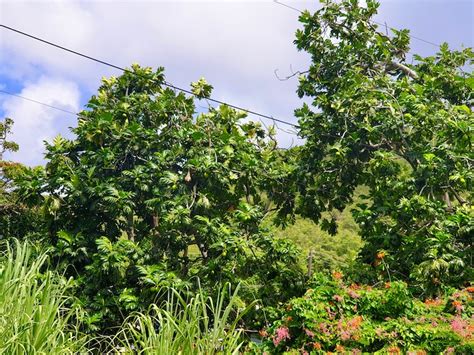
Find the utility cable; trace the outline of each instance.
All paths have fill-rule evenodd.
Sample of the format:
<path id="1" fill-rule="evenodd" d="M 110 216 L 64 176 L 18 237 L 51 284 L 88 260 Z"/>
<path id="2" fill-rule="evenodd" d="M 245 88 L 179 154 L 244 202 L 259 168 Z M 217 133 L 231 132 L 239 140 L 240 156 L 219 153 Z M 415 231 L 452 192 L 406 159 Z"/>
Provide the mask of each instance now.
<path id="1" fill-rule="evenodd" d="M 416 36 L 409 34 L 408 36 L 413 39 L 432 45 L 438 48 L 440 47 L 440 45 L 436 43 L 432 42 Z M 297 8 L 281 2 L 277 0 L 274 0 L 274 3 L 285 7 L 300 13 L 303 13 L 303 11 Z M 382 23 L 374 20 L 369 20 L 369 21 L 378 25 L 383 26 L 395 31 L 399 31 L 398 30 L 392 27 L 388 26 L 387 25 L 386 23 Z"/>
<path id="2" fill-rule="evenodd" d="M 53 109 L 72 115 L 79 117 L 81 117 L 81 113 L 76 113 L 72 111 L 66 110 L 56 106 L 45 103 L 41 101 L 16 94 L 4 90 L 0 90 L 0 94 L 1 93 L 31 102 Z M 290 135 L 299 136 L 297 132 L 290 131 L 284 130 L 275 124 L 276 128 Z M 338 139 L 344 138 L 337 135 L 325 134 L 321 134 L 321 136 Z M 366 147 L 368 145 L 358 143 L 354 143 L 358 146 L 362 147 Z M 264 126 L 268 131 L 268 127 L 261 121 L 260 121 Z M 281 148 L 284 149 L 290 149 L 288 148 Z"/>
<path id="3" fill-rule="evenodd" d="M 30 38 L 48 45 L 73 54 L 118 70 L 139 76 L 138 74 L 130 70 L 111 63 L 103 60 L 98 59 L 78 51 L 73 50 L 47 40 L 19 30 L 3 24 L 0 24 L 0 28 L 1 27 L 5 29 Z M 267 119 L 297 128 L 299 126 L 290 122 L 275 118 L 271 116 L 264 114 L 251 110 L 243 108 L 239 106 L 227 103 L 223 101 L 211 98 L 208 98 L 207 100 L 218 104 L 225 105 L 232 108 L 243 111 L 249 114 Z M 176 86 L 168 82 L 164 81 L 162 84 L 175 90 L 177 90 L 197 97 L 192 91 Z"/>
<path id="4" fill-rule="evenodd" d="M 0 93 L 6 94 L 15 97 L 28 101 L 56 110 L 73 115 L 78 116 L 79 114 L 72 111 L 66 110 L 40 101 L 26 97 L 16 94 L 4 90 L 0 90 Z"/>
<path id="5" fill-rule="evenodd" d="M 66 110 L 56 106 L 51 105 L 41 101 L 20 95 L 7 91 L 0 89 L 0 93 L 12 96 L 21 99 L 38 104 L 43 106 L 63 112 L 72 115 L 76 116 L 81 117 L 81 114 L 72 111 Z M 284 132 L 288 134 L 297 136 L 299 134 L 296 132 L 288 131 L 281 128 L 275 123 L 275 127 L 279 130 Z M 268 130 L 268 128 L 263 121 L 260 120 L 260 121 L 264 127 Z"/>

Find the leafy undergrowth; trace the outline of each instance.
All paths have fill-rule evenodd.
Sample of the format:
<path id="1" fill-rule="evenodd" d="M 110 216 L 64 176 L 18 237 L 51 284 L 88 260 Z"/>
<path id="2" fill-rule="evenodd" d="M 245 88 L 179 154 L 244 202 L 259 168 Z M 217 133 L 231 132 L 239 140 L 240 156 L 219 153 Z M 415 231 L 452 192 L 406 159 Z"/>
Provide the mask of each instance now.
<path id="1" fill-rule="evenodd" d="M 316 353 L 349 351 L 353 353 L 368 352 L 397 353 L 405 352 L 422 353 L 470 353 L 474 350 L 473 287 L 468 287 L 463 290 L 448 292 L 445 297 L 437 299 L 418 300 L 411 295 L 405 283 L 399 282 L 385 283 L 377 287 L 363 286 L 355 284 L 348 285 L 343 282 L 341 273 L 335 272 L 332 277 L 319 274 L 315 275 L 312 284 L 303 297 L 293 299 L 287 305 L 283 317 L 269 329 L 260 331 L 264 338 L 263 349 L 272 353 Z"/>
<path id="2" fill-rule="evenodd" d="M 262 344 L 246 343 L 241 324 L 242 318 L 255 304 L 243 306 L 238 295 L 239 286 L 232 290 L 229 285 L 222 288 L 211 298 L 203 290 L 185 298 L 179 290 L 170 289 L 168 301 L 159 307 L 153 306 L 150 311 L 131 315 L 113 337 L 89 337 L 89 342 L 70 325 L 72 313 L 66 305 L 69 289 L 58 276 L 41 270 L 48 255 L 42 254 L 34 258 L 28 243 L 17 243 L 14 248 L 8 248 L 6 254 L 0 261 L 0 353 L 89 353 L 92 343 L 95 349 L 102 348 L 113 353 L 203 353 L 210 354 L 247 352 L 266 353 L 314 354 L 332 352 L 411 353 L 415 354 L 436 353 L 472 353 L 474 349 L 473 286 L 459 290 L 447 290 L 443 298 L 420 300 L 411 295 L 406 284 L 401 282 L 381 283 L 375 287 L 345 283 L 341 272 L 335 272 L 330 276 L 319 273 L 313 277 L 304 296 L 293 299 L 280 309 L 284 315 L 268 329 L 261 331 Z"/>

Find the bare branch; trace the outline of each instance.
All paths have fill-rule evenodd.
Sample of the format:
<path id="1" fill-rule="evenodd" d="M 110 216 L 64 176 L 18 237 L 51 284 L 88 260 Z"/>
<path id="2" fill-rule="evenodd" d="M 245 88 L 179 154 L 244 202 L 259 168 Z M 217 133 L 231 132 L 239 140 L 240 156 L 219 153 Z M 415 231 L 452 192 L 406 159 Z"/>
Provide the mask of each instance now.
<path id="1" fill-rule="evenodd" d="M 413 79 L 418 79 L 419 77 L 417 73 L 413 70 L 403 64 L 393 61 L 389 63 L 389 64 L 387 67 L 387 71 L 391 71 L 393 69 L 392 68 L 400 70 Z"/>
<path id="2" fill-rule="evenodd" d="M 286 81 L 298 75 L 302 75 L 308 73 L 309 71 L 310 70 L 303 71 L 299 71 L 293 72 L 290 65 L 290 68 L 292 72 L 293 73 L 285 77 L 280 77 L 278 74 L 278 69 L 275 69 L 274 72 L 275 75 L 278 80 L 282 81 Z"/>

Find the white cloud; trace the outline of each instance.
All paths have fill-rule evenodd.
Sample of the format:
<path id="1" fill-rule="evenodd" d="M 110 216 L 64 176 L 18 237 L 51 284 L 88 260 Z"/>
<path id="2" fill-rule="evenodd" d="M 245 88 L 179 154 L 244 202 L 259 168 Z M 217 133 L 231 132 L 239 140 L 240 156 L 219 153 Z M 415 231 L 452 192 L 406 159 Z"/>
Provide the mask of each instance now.
<path id="1" fill-rule="evenodd" d="M 298 13 L 274 4 L 271 0 L 252 2 L 224 1 L 122 1 L 118 2 L 106 1 L 85 2 L 81 1 L 0 1 L 0 20 L 7 25 L 119 65 L 127 66 L 134 62 L 155 66 L 164 65 L 169 71 L 169 80 L 184 85 L 202 76 L 217 85 L 233 87 L 257 80 L 269 80 L 274 85 L 273 70 L 278 67 L 286 68 L 291 64 L 297 66 L 304 63 L 306 56 L 296 51 L 293 44 L 293 34 L 298 25 L 297 19 Z M 15 64 L 8 71 L 13 75 L 31 77 L 31 67 L 40 65 L 47 73 L 65 75 L 86 85 L 91 90 L 96 89 L 100 75 L 109 75 L 113 70 L 5 30 L 0 30 L 0 48 L 5 55 L 5 62 Z"/>
<path id="2" fill-rule="evenodd" d="M 228 1 L 124 1 L 120 2 L 104 1 L 87 2 L 71 1 L 0 1 L 0 22 L 68 47 L 122 66 L 127 66 L 134 62 L 154 67 L 165 66 L 167 80 L 178 86 L 188 88 L 189 83 L 203 76 L 215 87 L 212 97 L 294 122 L 293 109 L 301 104 L 295 94 L 297 83 L 295 79 L 285 82 L 278 81 L 273 72 L 279 67 L 282 76 L 289 74 L 291 64 L 295 70 L 307 67 L 307 55 L 297 52 L 293 44 L 294 32 L 298 25 L 296 12 L 274 4 L 271 0 L 250 2 Z M 14 33 L 0 29 L 0 69 L 0 73 L 21 82 L 44 74 L 76 82 L 88 96 L 98 88 L 100 76 L 108 76 L 117 71 L 34 41 Z M 281 144 L 287 146 L 291 141 L 291 137 L 281 134 Z M 295 2 L 295 6 L 305 8 L 303 4 Z"/>
<path id="3" fill-rule="evenodd" d="M 0 107 L 6 117 L 11 117 L 14 121 L 11 139 L 19 144 L 20 148 L 18 152 L 9 154 L 5 157 L 28 165 L 36 165 L 43 162 L 44 144 L 45 140 L 49 141 L 58 134 L 64 132 L 66 127 L 75 124 L 75 116 L 44 106 L 12 96 L 1 96 Z M 76 84 L 72 82 L 59 79 L 45 77 L 41 77 L 37 82 L 27 84 L 19 94 L 27 98 L 33 98 L 46 104 L 74 112 L 79 111 L 80 93 Z"/>

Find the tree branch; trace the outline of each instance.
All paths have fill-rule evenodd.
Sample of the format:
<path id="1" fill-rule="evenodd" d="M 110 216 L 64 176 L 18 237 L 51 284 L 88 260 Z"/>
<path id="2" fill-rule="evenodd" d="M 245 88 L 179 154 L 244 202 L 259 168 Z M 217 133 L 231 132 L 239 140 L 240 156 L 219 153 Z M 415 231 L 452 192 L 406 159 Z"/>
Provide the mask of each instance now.
<path id="1" fill-rule="evenodd" d="M 390 71 L 393 69 L 392 68 L 400 70 L 413 79 L 418 79 L 419 77 L 417 73 L 413 70 L 403 64 L 393 61 L 392 61 L 387 65 L 386 70 L 386 71 Z"/>

